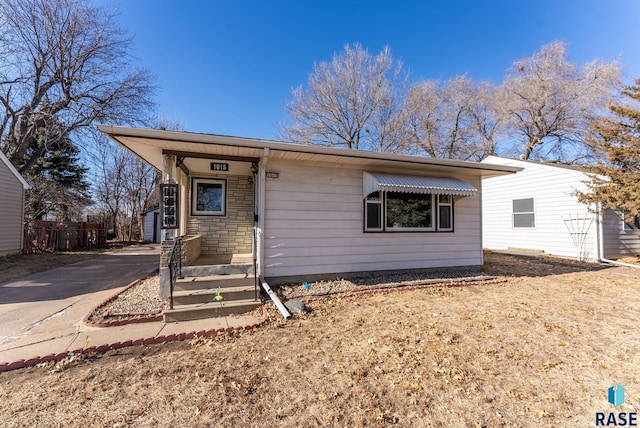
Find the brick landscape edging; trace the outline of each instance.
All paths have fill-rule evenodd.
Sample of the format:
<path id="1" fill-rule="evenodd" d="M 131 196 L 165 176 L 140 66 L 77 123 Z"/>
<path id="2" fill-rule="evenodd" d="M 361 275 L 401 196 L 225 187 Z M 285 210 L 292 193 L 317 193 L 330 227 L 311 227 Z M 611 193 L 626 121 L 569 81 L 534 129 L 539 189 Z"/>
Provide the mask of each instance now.
<path id="1" fill-rule="evenodd" d="M 43 363 L 55 361 L 61 361 L 72 355 L 78 356 L 82 356 L 95 353 L 100 354 L 104 353 L 110 350 L 114 350 L 132 346 L 138 346 L 159 344 L 180 341 L 189 340 L 195 337 L 213 337 L 224 334 L 231 334 L 236 332 L 253 330 L 266 322 L 268 318 L 268 312 L 266 306 L 262 307 L 263 316 L 259 321 L 245 326 L 223 328 L 208 330 L 195 331 L 144 338 L 96 346 L 85 349 L 80 349 L 42 356 L 38 356 L 27 360 L 18 360 L 11 363 L 0 363 L 0 372 L 4 372 L 34 366 Z"/>
<path id="2" fill-rule="evenodd" d="M 159 272 L 159 270 L 157 269 L 133 281 L 129 284 L 121 291 L 111 296 L 96 306 L 84 317 L 83 322 L 87 325 L 93 327 L 114 327 L 128 324 L 137 323 L 161 321 L 163 318 L 162 314 L 154 315 L 140 316 L 140 317 L 108 321 L 90 321 L 89 319 L 93 313 L 97 311 L 101 307 L 116 299 L 119 295 L 143 281 Z"/>

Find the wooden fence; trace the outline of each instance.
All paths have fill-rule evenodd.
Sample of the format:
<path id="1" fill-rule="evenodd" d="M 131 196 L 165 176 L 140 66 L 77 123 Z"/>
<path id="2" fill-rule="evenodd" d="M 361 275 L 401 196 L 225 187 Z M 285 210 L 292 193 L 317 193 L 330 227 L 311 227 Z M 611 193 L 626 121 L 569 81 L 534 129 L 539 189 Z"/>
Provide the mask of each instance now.
<path id="1" fill-rule="evenodd" d="M 76 222 L 62 223 L 40 220 L 27 220 L 24 224 L 24 239 L 23 252 L 27 254 L 34 253 L 71 250 L 82 248 L 92 248 L 101 246 L 106 243 L 106 232 L 103 224 L 98 223 Z"/>

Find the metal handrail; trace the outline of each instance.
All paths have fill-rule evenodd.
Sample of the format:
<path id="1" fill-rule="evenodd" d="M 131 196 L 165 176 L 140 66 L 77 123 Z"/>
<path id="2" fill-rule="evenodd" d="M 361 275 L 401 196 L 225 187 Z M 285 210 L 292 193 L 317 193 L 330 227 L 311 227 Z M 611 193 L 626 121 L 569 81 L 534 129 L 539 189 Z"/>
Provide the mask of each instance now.
<path id="1" fill-rule="evenodd" d="M 174 241 L 172 248 L 170 252 L 168 262 L 170 282 L 170 309 L 173 309 L 173 295 L 176 282 L 177 278 L 182 278 L 182 252 L 181 248 L 182 244 L 182 237 L 177 237 Z"/>

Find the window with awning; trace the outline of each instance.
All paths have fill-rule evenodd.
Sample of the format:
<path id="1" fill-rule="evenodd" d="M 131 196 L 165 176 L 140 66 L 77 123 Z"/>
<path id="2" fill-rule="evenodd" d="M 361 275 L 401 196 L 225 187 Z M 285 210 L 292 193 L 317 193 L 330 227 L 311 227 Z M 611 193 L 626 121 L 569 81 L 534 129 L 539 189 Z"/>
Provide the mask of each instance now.
<path id="1" fill-rule="evenodd" d="M 363 179 L 363 195 L 365 202 L 365 219 L 364 230 L 370 232 L 395 231 L 453 231 L 453 205 L 454 197 L 472 196 L 478 192 L 476 188 L 463 180 L 452 178 L 399 175 L 365 172 Z"/>

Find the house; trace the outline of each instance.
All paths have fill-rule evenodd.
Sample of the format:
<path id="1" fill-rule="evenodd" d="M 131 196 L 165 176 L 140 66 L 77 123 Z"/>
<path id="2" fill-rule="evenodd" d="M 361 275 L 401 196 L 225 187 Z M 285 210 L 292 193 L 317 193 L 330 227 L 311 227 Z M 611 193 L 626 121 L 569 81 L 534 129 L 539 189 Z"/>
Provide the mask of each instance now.
<path id="1" fill-rule="evenodd" d="M 521 172 L 514 175 L 484 178 L 482 183 L 483 239 L 484 247 L 492 250 L 521 249 L 542 251 L 551 255 L 587 260 L 615 259 L 640 253 L 640 231 L 637 220 L 626 219 L 622 212 L 610 209 L 601 214 L 597 206 L 588 206 L 577 201 L 576 191 L 587 192 L 590 175 L 576 168 L 558 164 L 516 160 L 489 156 L 482 163 L 522 168 Z"/>
<path id="2" fill-rule="evenodd" d="M 0 256 L 21 253 L 23 246 L 23 230 L 24 214 L 25 192 L 30 186 L 0 150 L 0 192 L 3 196 L 3 202 L 0 206 L 0 216 L 3 224 L 0 230 Z"/>
<path id="3" fill-rule="evenodd" d="M 479 267 L 483 262 L 481 224 L 481 178 L 518 172 L 515 167 L 374 152 L 369 152 L 217 135 L 99 125 L 102 132 L 162 172 L 164 185 L 161 189 L 162 242 L 171 242 L 174 236 L 197 237 L 199 249 L 188 248 L 187 263 L 198 256 L 240 254 L 255 257 L 256 274 L 274 284 L 364 272 L 412 269 Z"/>
<path id="4" fill-rule="evenodd" d="M 154 208 L 146 211 L 141 214 L 141 226 L 143 242 L 146 243 L 160 243 L 161 234 L 160 215 L 160 208 Z"/>

